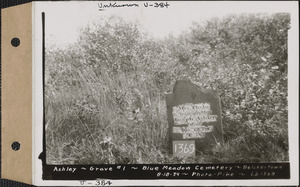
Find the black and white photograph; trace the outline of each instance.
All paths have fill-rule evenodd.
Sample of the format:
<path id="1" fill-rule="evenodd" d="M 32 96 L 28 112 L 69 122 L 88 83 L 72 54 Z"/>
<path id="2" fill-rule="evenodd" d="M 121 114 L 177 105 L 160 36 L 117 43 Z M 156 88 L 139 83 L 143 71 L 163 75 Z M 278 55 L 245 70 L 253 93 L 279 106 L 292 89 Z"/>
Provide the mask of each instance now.
<path id="1" fill-rule="evenodd" d="M 288 89 L 288 69 L 291 63 L 288 51 L 289 32 L 291 28 L 291 13 L 282 7 L 278 9 L 266 9 L 257 2 L 252 2 L 245 5 L 241 2 L 237 3 L 238 8 L 233 8 L 231 3 L 211 2 L 191 2 L 171 1 L 163 2 L 147 1 L 113 2 L 108 1 L 98 2 L 71 2 L 47 3 L 47 6 L 36 6 L 43 13 L 44 35 L 43 89 L 44 153 L 46 165 L 90 166 L 95 165 L 140 165 L 143 170 L 151 170 L 151 164 L 163 166 L 170 164 L 197 164 L 225 164 L 237 164 L 241 167 L 257 169 L 255 164 L 270 164 L 261 166 L 268 170 L 278 166 L 271 164 L 290 163 Z M 256 177 L 274 177 L 282 175 L 267 171 L 252 174 Z M 54 167 L 54 171 L 72 170 L 68 167 Z M 202 173 L 192 173 L 190 177 L 201 177 Z M 221 177 L 227 177 L 226 173 L 219 173 Z"/>

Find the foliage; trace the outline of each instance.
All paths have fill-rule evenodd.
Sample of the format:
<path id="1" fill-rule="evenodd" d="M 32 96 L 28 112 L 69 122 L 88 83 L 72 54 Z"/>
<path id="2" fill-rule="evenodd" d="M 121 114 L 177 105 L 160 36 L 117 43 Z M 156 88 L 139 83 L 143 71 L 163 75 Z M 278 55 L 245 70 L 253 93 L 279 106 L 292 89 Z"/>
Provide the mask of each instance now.
<path id="1" fill-rule="evenodd" d="M 281 161 L 288 161 L 288 146 L 287 75 L 287 33 L 290 21 L 289 14 L 254 14 L 232 15 L 222 18 L 213 18 L 205 22 L 193 24 L 189 31 L 177 37 L 171 36 L 164 39 L 155 39 L 148 35 L 138 23 L 127 22 L 117 17 L 110 17 L 82 28 L 80 37 L 77 43 L 64 50 L 47 47 L 46 82 L 46 92 L 47 162 L 52 163 L 79 163 L 84 164 L 101 163 L 174 163 L 264 162 Z M 168 127 L 166 117 L 165 92 L 170 92 L 175 81 L 186 77 L 202 87 L 215 89 L 220 93 L 224 135 L 224 142 L 219 142 L 211 150 L 201 153 L 195 158 L 174 158 L 169 154 Z"/>

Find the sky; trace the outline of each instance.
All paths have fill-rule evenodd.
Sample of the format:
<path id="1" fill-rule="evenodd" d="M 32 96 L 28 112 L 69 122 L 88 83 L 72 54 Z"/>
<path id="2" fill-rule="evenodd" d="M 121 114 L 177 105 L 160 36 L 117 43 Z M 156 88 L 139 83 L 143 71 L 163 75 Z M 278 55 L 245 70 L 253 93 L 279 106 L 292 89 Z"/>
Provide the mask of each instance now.
<path id="1" fill-rule="evenodd" d="M 142 25 L 145 30 L 155 37 L 162 38 L 171 34 L 175 36 L 179 35 L 182 31 L 186 31 L 191 26 L 193 22 L 197 22 L 204 21 L 212 17 L 222 17 L 229 14 L 252 13 L 266 13 L 289 12 L 292 6 L 287 2 L 262 2 L 256 1 L 246 2 L 244 1 L 240 2 L 212 1 L 214 2 L 180 1 L 168 1 L 169 6 L 164 8 L 144 7 L 145 1 L 141 2 L 133 1 L 130 2 L 120 1 L 115 2 L 119 5 L 129 3 L 137 3 L 140 7 L 112 8 L 106 8 L 102 11 L 99 11 L 99 2 L 95 1 L 84 2 L 84 1 L 70 1 L 68 2 L 37 2 L 35 7 L 36 13 L 45 12 L 46 18 L 46 39 L 48 43 L 57 45 L 63 47 L 75 42 L 79 35 L 79 28 L 85 26 L 89 21 L 98 20 L 104 16 L 117 15 L 122 17 L 126 20 L 133 21 L 137 21 Z M 108 5 L 108 0 L 101 3 Z M 154 1 L 148 1 L 149 4 L 154 3 Z"/>

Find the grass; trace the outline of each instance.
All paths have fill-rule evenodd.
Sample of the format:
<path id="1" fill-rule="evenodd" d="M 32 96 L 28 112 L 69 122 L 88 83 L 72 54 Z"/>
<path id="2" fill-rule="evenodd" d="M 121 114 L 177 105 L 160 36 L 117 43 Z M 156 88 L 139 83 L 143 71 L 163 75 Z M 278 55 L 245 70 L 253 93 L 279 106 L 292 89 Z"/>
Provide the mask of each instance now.
<path id="1" fill-rule="evenodd" d="M 73 80 L 64 79 L 55 85 L 47 84 L 45 97 L 46 103 L 46 128 L 47 164 L 133 164 L 190 163 L 215 163 L 284 161 L 288 159 L 287 151 L 282 148 L 275 142 L 266 142 L 266 135 L 258 134 L 257 130 L 249 128 L 246 124 L 235 123 L 224 120 L 224 142 L 219 142 L 209 150 L 204 152 L 199 152 L 196 158 L 177 158 L 172 156 L 169 151 L 169 139 L 165 96 L 152 81 L 138 82 L 124 74 L 120 74 L 119 78 L 113 79 L 103 72 L 101 77 L 95 74 L 93 68 L 75 68 L 71 69 L 72 74 L 68 75 Z M 50 74 L 46 74 L 47 80 L 51 80 Z M 260 138 L 260 142 L 256 141 Z"/>
<path id="2" fill-rule="evenodd" d="M 48 91 L 46 95 L 46 114 L 47 128 L 46 132 L 47 150 L 47 162 L 59 164 L 77 163 L 84 164 L 101 163 L 105 164 L 124 163 L 163 163 L 168 151 L 168 130 L 166 118 L 165 119 L 166 108 L 163 96 L 156 93 L 151 93 L 146 87 L 152 85 L 143 85 L 138 89 L 132 86 L 130 81 L 125 79 L 116 80 L 108 79 L 98 79 L 91 69 L 77 72 L 79 82 L 75 85 L 69 86 L 62 86 L 57 90 Z M 140 110 L 140 113 L 133 113 L 134 110 Z"/>

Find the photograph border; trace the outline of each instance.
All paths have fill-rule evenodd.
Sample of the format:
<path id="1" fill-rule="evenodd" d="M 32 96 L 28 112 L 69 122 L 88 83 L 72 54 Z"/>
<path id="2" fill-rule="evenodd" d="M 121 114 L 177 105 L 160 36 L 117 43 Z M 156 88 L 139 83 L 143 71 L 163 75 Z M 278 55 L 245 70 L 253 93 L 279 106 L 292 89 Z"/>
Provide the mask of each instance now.
<path id="1" fill-rule="evenodd" d="M 42 41 L 35 38 L 39 37 L 37 30 L 38 24 L 33 24 L 34 33 L 37 37 L 33 37 L 34 47 L 33 78 L 34 95 L 33 99 L 34 109 L 34 139 L 36 144 L 33 147 L 39 146 L 38 139 L 40 131 L 36 129 L 37 122 L 41 120 L 41 111 L 37 112 L 40 107 L 41 85 L 39 81 L 41 77 L 43 81 L 42 86 L 42 95 L 43 111 L 42 110 L 43 131 L 42 142 L 43 152 L 39 152 L 38 149 L 34 149 L 35 152 L 33 158 L 35 164 L 33 169 L 39 168 L 36 172 L 41 170 L 37 163 L 41 161 L 35 158 L 37 154 L 42 161 L 42 180 L 37 177 L 41 175 L 33 176 L 34 184 L 43 185 L 63 184 L 64 185 L 84 185 L 88 186 L 97 184 L 110 185 L 105 182 L 112 181 L 112 185 L 136 185 L 145 184 L 145 179 L 147 184 L 180 185 L 195 185 L 200 180 L 204 179 L 206 184 L 220 185 L 227 181 L 233 185 L 237 184 L 244 185 L 245 179 L 249 179 L 253 185 L 281 185 L 296 179 L 294 166 L 295 164 L 294 157 L 294 152 L 291 148 L 295 143 L 295 139 L 300 136 L 294 137 L 294 131 L 289 128 L 289 137 L 290 161 L 279 163 L 253 163 L 231 164 L 145 164 L 119 164 L 109 165 L 105 164 L 97 165 L 47 165 L 46 162 L 45 114 L 45 105 L 44 100 L 45 92 L 45 44 L 44 29 L 42 33 Z M 255 172 L 260 171 L 259 167 L 266 167 L 270 165 L 282 166 L 282 173 L 273 177 L 266 176 L 250 177 L 248 176 L 212 178 L 208 176 L 198 178 L 183 176 L 182 177 L 170 178 L 170 176 L 164 176 L 167 172 L 161 170 L 162 165 L 171 167 L 190 166 L 192 167 L 221 166 L 236 168 L 236 172 L 245 165 L 254 167 L 248 172 Z M 289 57 L 288 67 L 289 71 L 288 88 L 289 99 L 292 96 L 294 104 L 288 99 L 289 114 L 289 127 L 291 124 L 291 120 L 296 123 L 299 116 L 294 116 L 298 110 L 295 105 L 295 100 L 298 100 L 295 90 L 290 90 L 291 86 L 299 82 L 290 76 L 290 72 L 295 72 L 299 76 L 298 68 L 294 67 L 295 63 L 291 66 Z M 288 55 L 293 57 L 297 54 L 296 50 L 299 45 L 295 40 L 288 37 Z M 298 12 L 291 12 L 291 25 L 293 25 L 292 31 L 289 31 L 289 35 L 294 35 L 293 33 L 299 32 L 295 27 L 298 25 L 294 19 Z M 63 168 L 67 169 L 76 167 L 77 173 L 61 172 L 53 173 L 54 167 Z M 94 172 L 89 171 L 89 167 L 98 168 L 113 168 L 113 172 Z M 153 171 L 146 170 L 143 173 L 140 169 L 144 166 L 155 167 L 159 167 L 159 171 L 155 170 Z M 42 58 L 42 75 L 40 71 L 41 67 L 37 60 Z M 158 179 L 157 175 L 158 172 L 164 173 Z M 123 170 L 124 167 L 128 168 L 132 167 L 130 170 L 126 169 L 126 174 Z M 38 15 L 34 16 L 35 21 L 39 20 Z M 233 184 L 232 179 L 238 179 Z M 267 179 L 262 184 L 262 179 Z M 291 60 L 297 62 L 297 58 Z M 42 42 L 42 53 L 40 49 Z M 196 170 L 192 170 L 189 172 L 196 172 Z M 41 58 L 39 54 L 44 54 Z M 256 166 L 259 170 L 254 170 Z M 289 167 L 292 162 L 292 168 Z M 291 10 L 296 11 L 292 7 Z M 34 13 L 35 8 L 32 9 Z M 290 111 L 297 111 L 292 113 Z M 284 179 L 281 181 L 278 179 Z M 38 174 L 39 172 L 34 173 Z"/>

